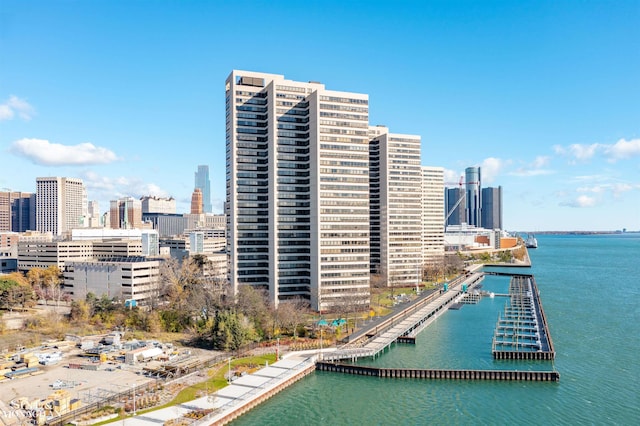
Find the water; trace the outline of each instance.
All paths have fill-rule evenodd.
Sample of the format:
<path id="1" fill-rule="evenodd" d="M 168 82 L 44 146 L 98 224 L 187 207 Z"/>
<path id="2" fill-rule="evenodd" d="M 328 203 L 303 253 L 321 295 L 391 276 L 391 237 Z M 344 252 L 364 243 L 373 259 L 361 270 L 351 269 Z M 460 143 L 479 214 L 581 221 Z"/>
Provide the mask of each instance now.
<path id="1" fill-rule="evenodd" d="M 317 372 L 295 384 L 237 420 L 233 425 L 415 425 L 430 424 L 640 424 L 640 281 L 640 234 L 582 236 L 538 236 L 539 248 L 530 252 L 534 267 L 517 271 L 534 273 L 556 351 L 556 362 L 494 361 L 491 356 L 491 338 L 497 318 L 506 298 L 483 299 L 481 304 L 465 306 L 459 311 L 448 311 L 419 335 L 416 347 L 398 345 L 378 359 L 366 363 L 382 366 L 449 368 L 557 369 L 561 374 L 560 383 L 465 381 L 432 381 L 409 379 L 384 379 Z M 483 285 L 488 289 L 499 289 L 507 284 L 509 279 L 487 276 Z"/>

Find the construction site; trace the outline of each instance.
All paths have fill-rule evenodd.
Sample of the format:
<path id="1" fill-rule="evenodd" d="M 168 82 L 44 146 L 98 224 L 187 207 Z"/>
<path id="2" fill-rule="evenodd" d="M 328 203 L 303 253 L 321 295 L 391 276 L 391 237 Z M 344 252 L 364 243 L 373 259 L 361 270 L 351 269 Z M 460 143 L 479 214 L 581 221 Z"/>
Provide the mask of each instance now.
<path id="1" fill-rule="evenodd" d="M 121 341 L 121 332 L 112 334 L 84 337 L 68 336 L 62 341 L 51 342 L 35 348 L 20 348 L 0 355 L 0 426 L 8 426 L 30 424 L 64 424 L 77 418 L 87 418 L 88 414 L 107 404 L 128 412 L 166 402 L 163 391 L 165 380 L 157 379 L 172 379 L 193 372 L 223 355 L 211 351 L 177 348 L 173 344 L 154 341 Z"/>

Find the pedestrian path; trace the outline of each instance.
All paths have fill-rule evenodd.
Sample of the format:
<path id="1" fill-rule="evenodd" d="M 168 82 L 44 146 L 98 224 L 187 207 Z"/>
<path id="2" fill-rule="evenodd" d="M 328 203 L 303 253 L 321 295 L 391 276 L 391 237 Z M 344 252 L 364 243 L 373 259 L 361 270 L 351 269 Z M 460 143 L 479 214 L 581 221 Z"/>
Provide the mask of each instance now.
<path id="1" fill-rule="evenodd" d="M 224 424 L 243 413 L 314 369 L 318 351 L 302 351 L 285 355 L 282 359 L 251 374 L 247 374 L 234 380 L 231 384 L 208 396 L 202 397 L 188 402 L 126 418 L 122 423 L 127 426 L 155 426 L 162 425 L 169 420 L 184 418 L 185 414 L 195 410 L 205 410 L 214 409 L 212 413 L 192 423 L 194 425 L 201 425 Z"/>

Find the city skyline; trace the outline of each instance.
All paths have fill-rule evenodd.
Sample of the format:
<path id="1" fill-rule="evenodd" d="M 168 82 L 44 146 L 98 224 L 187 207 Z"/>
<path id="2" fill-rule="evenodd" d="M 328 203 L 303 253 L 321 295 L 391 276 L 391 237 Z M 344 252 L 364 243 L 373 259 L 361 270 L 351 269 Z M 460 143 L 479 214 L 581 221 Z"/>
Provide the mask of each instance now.
<path id="1" fill-rule="evenodd" d="M 101 213 L 108 210 L 110 199 L 151 195 L 176 198 L 178 212 L 188 212 L 193 189 L 193 170 L 204 163 L 210 166 L 212 212 L 221 214 L 225 195 L 224 78 L 234 69 L 283 74 L 294 80 L 315 79 L 332 88 L 368 94 L 370 99 L 369 125 L 384 124 L 397 133 L 420 135 L 422 142 L 422 165 L 444 167 L 446 181 L 454 187 L 467 167 L 481 166 L 483 186 L 503 188 L 503 226 L 508 230 L 640 230 L 640 84 L 636 75 L 640 62 L 637 1 L 602 3 L 500 2 L 481 4 L 466 2 L 389 2 L 373 6 L 363 2 L 257 3 L 246 9 L 232 3 L 191 2 L 185 5 L 171 2 L 4 2 L 0 19 L 0 151 L 0 188 L 36 193 L 36 177 L 57 176 L 83 179 L 89 200 L 99 200 Z M 231 16 L 238 15 L 251 24 L 238 29 Z"/>

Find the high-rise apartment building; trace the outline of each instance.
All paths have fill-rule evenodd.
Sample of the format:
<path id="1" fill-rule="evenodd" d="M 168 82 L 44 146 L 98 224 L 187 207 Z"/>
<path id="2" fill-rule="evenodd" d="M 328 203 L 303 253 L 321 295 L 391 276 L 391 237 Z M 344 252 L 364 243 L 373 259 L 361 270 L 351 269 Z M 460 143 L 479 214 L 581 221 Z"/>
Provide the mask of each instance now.
<path id="1" fill-rule="evenodd" d="M 5 192 L 0 192 L 0 231 L 20 232 L 24 232 L 28 230 L 35 230 L 35 213 L 36 195 L 32 193 L 10 191 Z"/>
<path id="2" fill-rule="evenodd" d="M 388 285 L 395 286 L 414 286 L 420 283 L 422 264 L 422 187 L 421 140 L 419 136 L 390 133 L 385 126 L 370 127 L 370 195 L 371 272 L 380 274 L 386 278 Z"/>
<path id="3" fill-rule="evenodd" d="M 445 227 L 444 220 L 445 216 L 444 209 L 444 169 L 441 167 L 422 166 L 422 252 L 423 264 L 438 263 L 443 259 L 444 253 L 444 231 Z"/>
<path id="4" fill-rule="evenodd" d="M 480 167 L 469 167 L 465 169 L 466 211 L 466 223 L 471 226 L 480 227 L 481 225 L 481 207 L 482 203 L 481 196 L 481 172 Z"/>
<path id="5" fill-rule="evenodd" d="M 82 179 L 61 177 L 38 177 L 36 181 L 36 229 L 41 232 L 50 232 L 54 235 L 59 236 L 72 229 L 86 226 L 85 221 L 88 210 L 86 191 Z"/>
<path id="6" fill-rule="evenodd" d="M 202 195 L 203 213 L 212 213 L 211 194 L 210 188 L 209 169 L 209 165 L 199 165 L 195 174 L 195 188 L 200 188 Z"/>
<path id="7" fill-rule="evenodd" d="M 369 170 L 368 95 L 327 90 L 323 84 L 312 82 L 307 83 L 287 80 L 281 75 L 239 71 L 233 71 L 226 80 L 226 212 L 229 218 L 228 227 L 229 279 L 235 292 L 239 285 L 248 285 L 267 290 L 271 303 L 299 297 L 307 299 L 313 309 L 324 311 L 347 305 L 369 306 Z"/>
<path id="8" fill-rule="evenodd" d="M 481 215 L 482 219 L 482 227 L 486 229 L 503 229 L 502 218 L 502 187 L 498 186 L 497 188 L 492 187 L 482 188 L 482 211 Z"/>
<path id="9" fill-rule="evenodd" d="M 203 212 L 203 202 L 202 193 L 200 189 L 201 188 L 195 188 L 192 194 L 191 202 L 191 206 L 190 213 L 193 215 L 198 214 L 202 214 Z"/>

